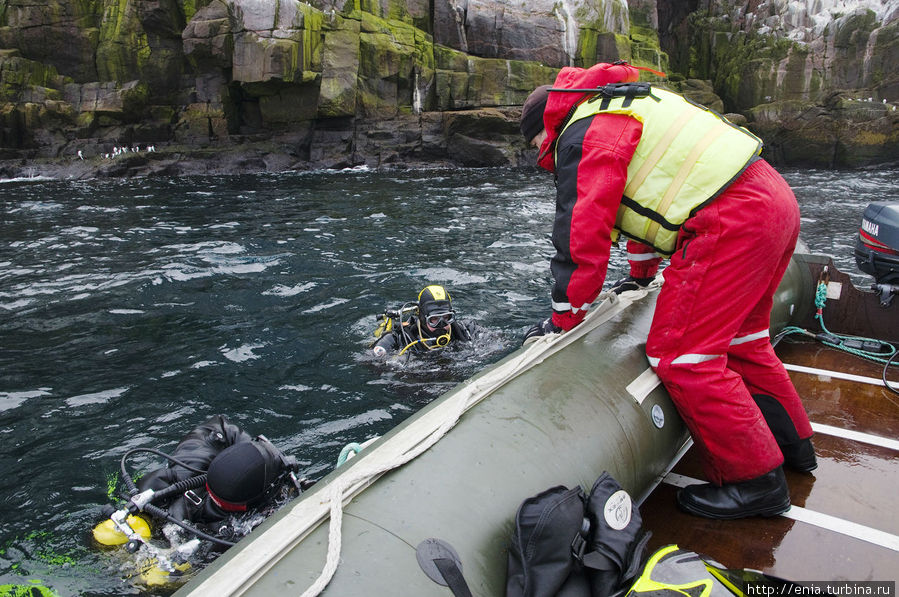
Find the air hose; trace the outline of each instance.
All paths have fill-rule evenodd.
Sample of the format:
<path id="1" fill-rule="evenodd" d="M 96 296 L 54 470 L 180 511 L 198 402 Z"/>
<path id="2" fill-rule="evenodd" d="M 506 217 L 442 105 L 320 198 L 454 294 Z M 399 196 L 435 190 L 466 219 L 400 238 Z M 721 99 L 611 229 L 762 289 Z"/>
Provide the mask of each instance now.
<path id="1" fill-rule="evenodd" d="M 129 502 L 128 510 L 133 512 L 138 511 L 146 512 L 152 516 L 166 520 L 201 538 L 226 547 L 232 547 L 234 543 L 210 535 L 173 517 L 163 509 L 153 505 L 151 501 L 158 501 L 179 493 L 205 485 L 206 479 L 206 472 L 193 467 L 168 454 L 152 448 L 135 448 L 125 453 L 120 462 L 122 476 L 128 489 L 129 496 L 125 499 Z M 153 492 L 148 502 L 142 503 L 133 499 L 140 492 L 127 470 L 125 463 L 129 456 L 140 452 L 151 453 L 162 457 L 177 465 L 197 474 L 192 477 L 175 483 L 157 492 Z"/>
<path id="2" fill-rule="evenodd" d="M 184 480 L 175 483 L 165 488 L 154 493 L 152 501 L 160 501 L 167 498 L 172 495 L 185 492 L 189 490 L 204 486 L 208 475 L 204 474 L 194 476 Z"/>
<path id="3" fill-rule="evenodd" d="M 201 538 L 226 547 L 232 547 L 235 543 L 212 536 L 182 521 L 177 519 L 164 510 L 152 504 L 147 504 L 143 506 L 143 511 L 155 517 L 164 519 L 172 523 Z"/>
<path id="4" fill-rule="evenodd" d="M 894 363 L 899 351 L 894 345 L 888 342 L 875 339 L 857 336 L 837 334 L 829 331 L 825 325 L 823 313 L 827 298 L 827 268 L 824 269 L 816 287 L 815 299 L 816 313 L 814 317 L 818 322 L 822 330 L 819 334 L 796 326 L 787 326 L 771 341 L 774 346 L 784 337 L 791 334 L 801 334 L 814 339 L 826 345 L 843 351 L 884 365 L 882 373 L 882 380 L 886 388 L 895 393 L 899 394 L 899 390 L 887 380 L 887 372 L 891 366 L 899 366 L 899 362 Z"/>
<path id="5" fill-rule="evenodd" d="M 121 472 L 129 492 L 132 495 L 138 493 L 138 489 L 127 470 L 125 464 L 127 458 L 133 454 L 143 452 L 155 454 L 168 460 L 173 463 L 199 475 L 205 474 L 205 471 L 198 469 L 187 464 L 168 454 L 152 448 L 134 448 L 125 453 L 122 457 L 120 463 Z"/>

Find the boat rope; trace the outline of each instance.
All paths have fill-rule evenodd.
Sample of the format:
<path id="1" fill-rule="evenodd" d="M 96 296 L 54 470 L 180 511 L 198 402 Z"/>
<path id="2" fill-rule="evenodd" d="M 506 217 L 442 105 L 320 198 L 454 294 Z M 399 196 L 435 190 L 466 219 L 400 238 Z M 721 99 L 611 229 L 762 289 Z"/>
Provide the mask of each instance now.
<path id="1" fill-rule="evenodd" d="M 887 379 L 887 374 L 891 366 L 899 367 L 899 362 L 896 361 L 899 349 L 889 342 L 867 337 L 839 334 L 830 331 L 824 321 L 824 310 L 827 299 L 827 283 L 829 277 L 826 266 L 818 281 L 814 299 L 816 310 L 814 317 L 818 322 L 822 331 L 818 334 L 797 326 L 786 326 L 773 340 L 774 345 L 782 338 L 791 334 L 801 334 L 819 341 L 828 346 L 883 365 L 882 378 L 885 387 L 892 392 L 899 394 L 899 389 Z"/>
<path id="2" fill-rule="evenodd" d="M 339 454 L 338 459 L 336 465 L 338 467 L 345 463 L 350 457 L 350 453 L 357 454 L 362 450 L 362 446 L 358 443 L 354 442 L 351 442 L 344 447 Z"/>
<path id="3" fill-rule="evenodd" d="M 380 462 L 374 466 L 364 466 L 365 461 L 345 475 L 337 478 L 327 489 L 323 499 L 330 502 L 330 515 L 328 539 L 328 548 L 325 565 L 317 580 L 303 593 L 301 597 L 313 597 L 319 595 L 333 577 L 339 563 L 341 549 L 343 508 L 344 502 L 351 488 L 361 482 L 368 482 L 383 474 L 412 460 L 430 448 L 455 425 L 466 408 L 457 408 L 454 413 L 446 418 L 440 426 L 430 436 L 408 451 L 394 458 Z M 462 401 L 458 405 L 465 406 Z"/>

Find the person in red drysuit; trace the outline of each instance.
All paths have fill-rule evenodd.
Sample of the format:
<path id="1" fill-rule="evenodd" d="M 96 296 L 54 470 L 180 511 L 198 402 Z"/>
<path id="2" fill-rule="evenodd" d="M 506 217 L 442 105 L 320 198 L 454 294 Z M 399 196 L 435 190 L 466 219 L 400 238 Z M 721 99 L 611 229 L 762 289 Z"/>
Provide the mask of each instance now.
<path id="1" fill-rule="evenodd" d="M 557 252 L 551 261 L 553 315 L 526 332 L 525 343 L 541 335 L 569 330 L 579 324 L 602 289 L 613 239 L 620 233 L 628 238 L 629 277 L 615 285 L 614 292 L 646 285 L 656 275 L 661 255 L 670 256 L 647 342 L 647 356 L 683 418 L 702 457 L 709 483 L 689 486 L 678 492 L 678 505 L 694 514 L 714 518 L 775 515 L 790 509 L 789 493 L 781 464 L 806 472 L 816 468 L 811 426 L 800 399 L 770 343 L 768 329 L 774 294 L 798 240 L 800 211 L 788 183 L 759 156 L 761 141 L 702 107 L 684 104 L 684 97 L 636 82 L 640 71 L 625 63 L 599 64 L 587 69 L 563 67 L 553 85 L 540 87 L 530 94 L 522 110 L 521 129 L 527 142 L 539 148 L 538 164 L 556 176 L 557 195 L 552 239 Z M 691 140 L 693 121 L 679 129 L 671 124 L 666 105 L 709 127 L 711 144 L 716 135 L 731 135 L 735 144 L 747 148 L 746 159 L 733 157 L 731 151 L 705 151 Z M 695 175 L 698 189 L 670 201 L 666 190 Z M 686 205 L 684 220 L 665 221 L 667 203 Z M 622 219 L 626 207 L 635 218 L 652 212 L 639 227 Z M 669 230 L 668 242 L 643 233 L 655 223 L 656 230 Z M 724 178 L 722 184 L 703 182 L 706 174 Z M 634 85 L 612 85 L 599 94 L 587 92 L 609 84 L 630 82 Z M 658 175 L 671 183 L 650 182 Z"/>

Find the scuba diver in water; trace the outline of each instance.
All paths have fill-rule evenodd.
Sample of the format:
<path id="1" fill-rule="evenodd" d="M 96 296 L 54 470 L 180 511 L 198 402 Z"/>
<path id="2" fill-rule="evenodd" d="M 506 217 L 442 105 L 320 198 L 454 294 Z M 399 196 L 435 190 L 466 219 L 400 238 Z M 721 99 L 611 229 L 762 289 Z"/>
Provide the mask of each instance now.
<path id="1" fill-rule="evenodd" d="M 121 459 L 121 473 L 129 491 L 127 506 L 117 511 L 107 512 L 110 517 L 94 529 L 94 536 L 102 546 L 127 544 L 129 551 L 135 551 L 149 540 L 149 528 L 145 520 L 137 515 L 143 513 L 161 523 L 165 521 L 173 523 L 202 539 L 226 548 L 234 544 L 222 536 L 224 529 L 206 532 L 197 527 L 222 521 L 230 515 L 251 511 L 267 514 L 279 497 L 308 488 L 313 482 L 296 477 L 298 466 L 295 459 L 282 453 L 263 435 L 253 437 L 220 415 L 215 415 L 188 433 L 170 455 L 147 447 L 129 450 Z M 170 465 L 149 472 L 135 483 L 125 467 L 126 460 L 137 452 L 149 452 L 166 458 Z"/>
<path id="2" fill-rule="evenodd" d="M 442 349 L 452 343 L 461 342 L 471 342 L 480 326 L 457 321 L 449 292 L 441 285 L 430 285 L 421 290 L 416 301 L 403 304 L 398 310 L 388 310 L 377 317 L 381 322 L 375 332 L 376 340 L 370 347 L 375 356 L 383 357 L 394 352 L 398 356 L 410 351 L 425 353 L 431 351 Z"/>
<path id="3" fill-rule="evenodd" d="M 288 483 L 302 490 L 301 483 L 294 477 L 297 466 L 295 458 L 284 455 L 263 435 L 253 437 L 220 415 L 216 415 L 193 430 L 181 440 L 171 455 L 181 463 L 171 461 L 169 466 L 152 471 L 140 478 L 136 485 L 139 492 L 150 490 L 158 492 L 203 472 L 207 475 L 203 486 L 183 492 L 165 502 L 165 508 L 171 517 L 192 522 L 205 523 L 220 521 L 232 513 L 263 508 L 271 502 L 278 490 Z"/>

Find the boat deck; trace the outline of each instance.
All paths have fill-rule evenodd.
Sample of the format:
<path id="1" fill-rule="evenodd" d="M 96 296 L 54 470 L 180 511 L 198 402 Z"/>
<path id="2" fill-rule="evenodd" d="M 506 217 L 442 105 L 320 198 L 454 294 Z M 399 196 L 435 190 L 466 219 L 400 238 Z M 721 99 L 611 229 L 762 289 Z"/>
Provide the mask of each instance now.
<path id="1" fill-rule="evenodd" d="M 881 379 L 883 366 L 812 341 L 785 339 L 776 348 L 802 398 L 815 430 L 814 440 L 819 466 L 812 474 L 786 471 L 793 507 L 779 517 L 718 521 L 693 516 L 678 510 L 674 499 L 678 486 L 704 477 L 693 449 L 689 450 L 655 491 L 640 505 L 645 528 L 653 532 L 649 552 L 669 543 L 707 555 L 730 568 L 750 568 L 796 582 L 841 580 L 860 581 L 899 581 L 899 518 L 896 514 L 896 493 L 899 477 L 899 396 L 883 386 Z M 890 382 L 899 384 L 893 367 Z M 839 374 L 857 377 L 842 378 Z"/>

